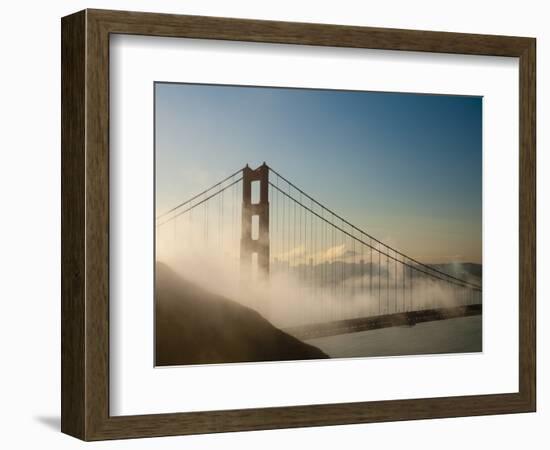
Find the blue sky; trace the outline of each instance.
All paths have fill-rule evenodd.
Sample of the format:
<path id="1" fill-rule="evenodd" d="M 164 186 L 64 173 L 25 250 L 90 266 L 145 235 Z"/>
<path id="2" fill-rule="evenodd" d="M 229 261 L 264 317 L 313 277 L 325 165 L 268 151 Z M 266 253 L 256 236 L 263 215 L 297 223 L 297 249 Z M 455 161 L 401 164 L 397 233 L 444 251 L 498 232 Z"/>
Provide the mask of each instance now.
<path id="1" fill-rule="evenodd" d="M 456 261 L 481 262 L 482 180 L 482 99 L 478 97 L 393 93 L 155 83 L 156 139 L 156 191 L 157 215 L 248 164 L 253 167 L 265 162 L 326 205 L 369 233 L 408 254 L 430 263 Z"/>

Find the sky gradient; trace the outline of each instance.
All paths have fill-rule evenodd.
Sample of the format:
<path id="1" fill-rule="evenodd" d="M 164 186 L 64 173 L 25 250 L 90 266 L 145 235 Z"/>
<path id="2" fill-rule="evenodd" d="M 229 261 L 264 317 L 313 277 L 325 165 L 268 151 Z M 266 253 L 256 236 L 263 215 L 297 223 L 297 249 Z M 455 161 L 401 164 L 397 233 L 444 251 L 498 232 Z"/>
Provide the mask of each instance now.
<path id="1" fill-rule="evenodd" d="M 156 215 L 161 213 L 248 164 L 254 168 L 264 161 L 315 198 L 373 236 L 409 255 L 426 263 L 461 262 L 482 262 L 482 97 L 476 97 L 324 90 L 155 83 Z"/>

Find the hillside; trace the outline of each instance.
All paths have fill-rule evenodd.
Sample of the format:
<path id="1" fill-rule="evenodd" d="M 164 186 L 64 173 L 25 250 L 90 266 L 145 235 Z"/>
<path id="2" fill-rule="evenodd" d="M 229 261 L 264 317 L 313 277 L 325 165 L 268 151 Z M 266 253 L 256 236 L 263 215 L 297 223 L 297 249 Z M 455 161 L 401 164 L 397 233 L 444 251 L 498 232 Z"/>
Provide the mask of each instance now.
<path id="1" fill-rule="evenodd" d="M 213 294 L 179 276 L 165 264 L 157 262 L 156 269 L 155 328 L 155 357 L 157 366 L 174 365 L 287 360 L 319 359 L 329 357 L 317 348 L 304 343 L 276 328 L 255 311 L 225 297 Z"/>

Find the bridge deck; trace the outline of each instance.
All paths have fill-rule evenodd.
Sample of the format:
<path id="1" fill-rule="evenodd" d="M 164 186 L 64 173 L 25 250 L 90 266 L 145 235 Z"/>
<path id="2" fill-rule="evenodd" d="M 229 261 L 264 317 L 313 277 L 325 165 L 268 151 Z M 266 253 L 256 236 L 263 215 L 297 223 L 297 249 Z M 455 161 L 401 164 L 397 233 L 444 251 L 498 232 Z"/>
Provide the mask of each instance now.
<path id="1" fill-rule="evenodd" d="M 334 321 L 330 322 L 311 324 L 285 328 L 284 331 L 302 340 L 377 329 L 399 326 L 412 326 L 418 323 L 441 320 L 478 315 L 482 313 L 482 305 L 480 304 L 462 306 L 414 311 L 404 312 L 382 315 Z"/>

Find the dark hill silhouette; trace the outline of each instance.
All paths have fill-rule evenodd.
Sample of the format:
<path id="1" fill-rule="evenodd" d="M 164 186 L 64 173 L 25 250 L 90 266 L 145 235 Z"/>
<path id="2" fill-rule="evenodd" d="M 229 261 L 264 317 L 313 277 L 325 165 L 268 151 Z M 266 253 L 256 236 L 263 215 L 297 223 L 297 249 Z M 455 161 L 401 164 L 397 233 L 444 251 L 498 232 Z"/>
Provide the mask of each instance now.
<path id="1" fill-rule="evenodd" d="M 156 366 L 172 365 L 293 360 L 329 358 L 328 356 L 316 347 L 306 344 L 275 327 L 255 311 L 225 297 L 213 294 L 179 276 L 164 263 L 156 263 L 155 314 L 155 330 Z"/>

